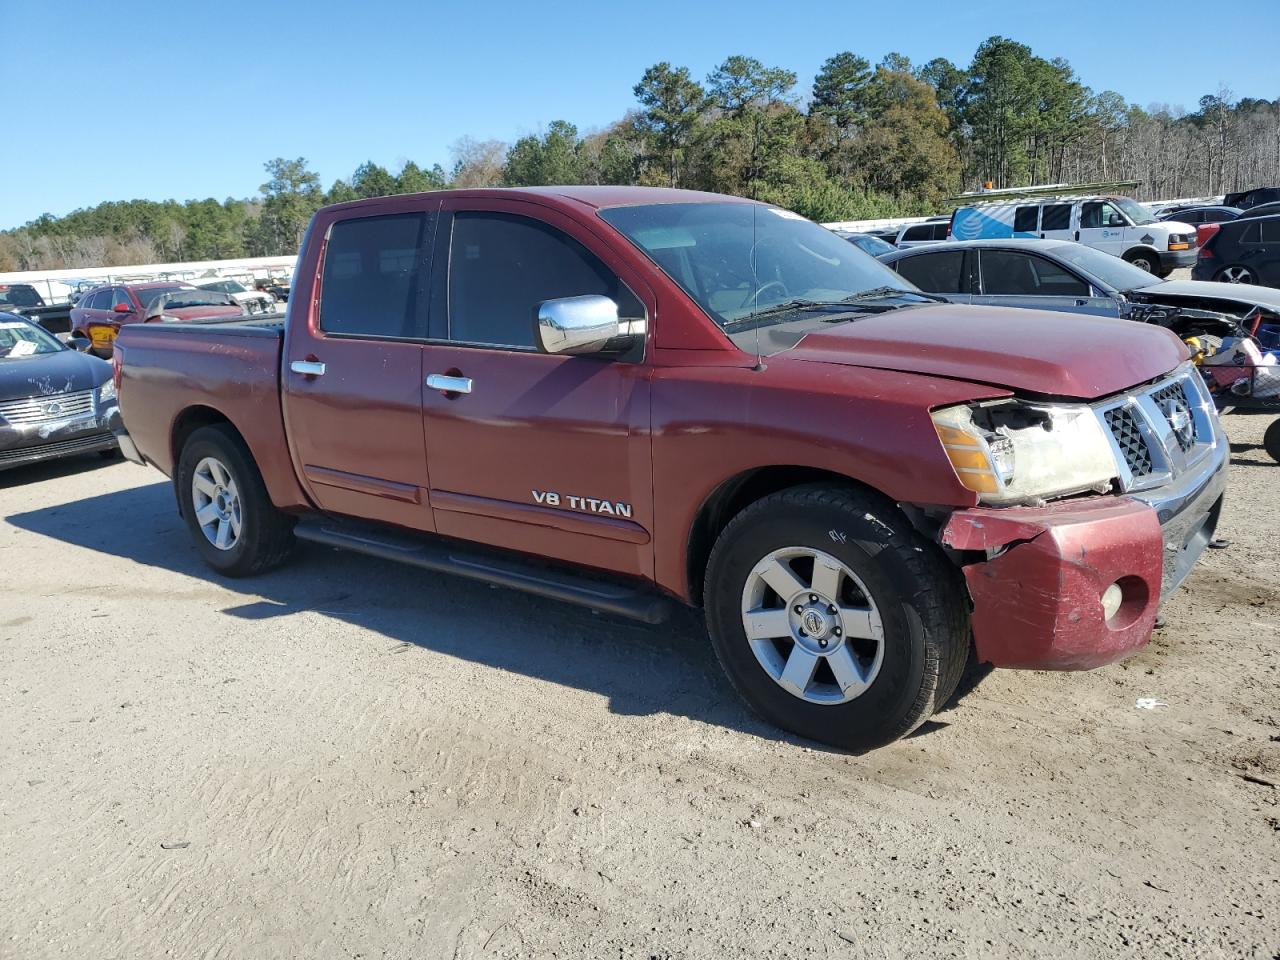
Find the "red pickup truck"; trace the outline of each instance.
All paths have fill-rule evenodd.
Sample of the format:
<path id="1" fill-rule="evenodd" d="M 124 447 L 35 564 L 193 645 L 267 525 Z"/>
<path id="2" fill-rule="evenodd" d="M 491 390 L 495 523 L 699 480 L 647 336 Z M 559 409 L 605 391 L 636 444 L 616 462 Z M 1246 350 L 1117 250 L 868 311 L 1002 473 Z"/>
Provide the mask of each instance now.
<path id="1" fill-rule="evenodd" d="M 1160 600 L 1182 580 L 1213 533 L 1222 504 L 1228 446 L 1185 346 L 1168 330 L 1121 320 L 941 303 L 827 230 L 779 207 L 717 195 L 640 187 L 549 188 L 442 192 L 341 204 L 320 210 L 308 228 L 285 321 L 124 326 L 114 352 L 127 456 L 172 476 L 180 511 L 204 560 L 226 576 L 250 575 L 282 561 L 298 538 L 487 581 L 658 623 L 676 602 L 704 607 L 710 639 L 733 685 L 766 718 L 801 735 L 858 750 L 910 733 L 952 695 L 969 654 L 1000 667 L 1083 669 L 1119 660 L 1148 642 Z"/>

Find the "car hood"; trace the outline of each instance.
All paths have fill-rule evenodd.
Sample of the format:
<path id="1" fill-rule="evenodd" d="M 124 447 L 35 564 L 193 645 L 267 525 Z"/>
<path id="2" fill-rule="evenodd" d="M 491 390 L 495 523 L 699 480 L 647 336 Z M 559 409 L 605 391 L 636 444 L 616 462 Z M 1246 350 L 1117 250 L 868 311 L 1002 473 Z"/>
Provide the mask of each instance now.
<path id="1" fill-rule="evenodd" d="M 1189 356 L 1186 346 L 1167 329 L 1126 320 L 1025 309 L 941 304 L 871 315 L 808 334 L 781 357 L 922 374 L 993 385 L 1037 395 L 1090 400 L 1113 394 L 1166 374 Z"/>
<path id="2" fill-rule="evenodd" d="M 37 396 L 55 396 L 59 394 L 86 390 L 99 386 L 111 376 L 111 366 L 107 361 L 68 350 L 56 353 L 16 359 L 0 359 L 0 402 Z"/>
<path id="3" fill-rule="evenodd" d="M 1280 311 L 1280 289 L 1254 285 L 1188 280 L 1175 281 L 1171 280 L 1133 291 L 1128 295 L 1132 299 L 1146 301 L 1180 301 L 1210 298 L 1230 301 L 1251 306 L 1259 304 L 1272 310 Z"/>
<path id="4" fill-rule="evenodd" d="M 214 317 L 242 316 L 243 312 L 239 306 L 229 305 L 203 305 L 190 307 L 172 308 L 166 308 L 163 315 L 173 317 L 180 320 L 191 320 Z M 148 322 L 158 322 L 153 319 Z"/>

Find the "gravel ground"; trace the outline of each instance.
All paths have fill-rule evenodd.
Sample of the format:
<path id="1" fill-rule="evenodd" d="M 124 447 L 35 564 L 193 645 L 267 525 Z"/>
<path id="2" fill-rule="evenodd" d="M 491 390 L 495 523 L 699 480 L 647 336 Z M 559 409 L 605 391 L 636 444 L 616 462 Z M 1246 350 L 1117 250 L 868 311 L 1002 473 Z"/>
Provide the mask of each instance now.
<path id="1" fill-rule="evenodd" d="M 912 738 L 863 757 L 831 752 L 788 737 L 754 719 L 727 688 L 692 615 L 664 628 L 640 627 L 538 599 L 315 548 L 302 550 L 289 567 L 247 583 L 218 580 L 199 564 L 160 475 L 123 462 L 77 461 L 0 474 L 0 957 L 116 958 L 843 957 L 1277 957 L 1280 944 L 1280 574 L 1277 561 L 1280 470 L 1259 447 L 1263 418 L 1228 417 L 1234 452 L 1224 551 L 1211 552 L 1165 610 L 1168 625 L 1144 652 L 1125 663 L 1085 674 L 991 672 Z"/>

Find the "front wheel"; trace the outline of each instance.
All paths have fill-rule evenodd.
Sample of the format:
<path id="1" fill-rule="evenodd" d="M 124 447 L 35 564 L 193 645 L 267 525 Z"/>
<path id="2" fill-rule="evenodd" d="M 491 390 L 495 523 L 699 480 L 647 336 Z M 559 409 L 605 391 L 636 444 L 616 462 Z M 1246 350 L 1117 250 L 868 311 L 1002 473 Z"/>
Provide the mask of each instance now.
<path id="1" fill-rule="evenodd" d="M 1275 461 L 1280 462 L 1280 419 L 1276 419 L 1270 424 L 1265 432 L 1263 440 L 1263 446 L 1266 451 Z"/>
<path id="2" fill-rule="evenodd" d="M 956 572 L 934 546 L 921 538 L 892 504 L 875 495 L 848 488 L 806 485 L 774 494 L 750 506 L 731 521 L 717 541 L 708 564 L 704 593 L 709 631 L 716 654 L 735 688 L 765 719 L 802 736 L 851 750 L 867 750 L 907 735 L 934 713 L 955 691 L 970 647 L 967 608 Z"/>
<path id="3" fill-rule="evenodd" d="M 1153 252 L 1142 250 L 1135 250 L 1125 254 L 1123 259 L 1135 266 L 1149 273 L 1156 274 L 1160 269 L 1159 259 Z"/>
<path id="4" fill-rule="evenodd" d="M 243 440 L 227 425 L 213 425 L 193 431 L 181 451 L 175 482 L 180 511 L 204 561 L 223 575 L 238 577 L 260 573 L 282 562 L 294 545 L 293 519 L 276 508 L 271 502 L 259 472 Z"/>

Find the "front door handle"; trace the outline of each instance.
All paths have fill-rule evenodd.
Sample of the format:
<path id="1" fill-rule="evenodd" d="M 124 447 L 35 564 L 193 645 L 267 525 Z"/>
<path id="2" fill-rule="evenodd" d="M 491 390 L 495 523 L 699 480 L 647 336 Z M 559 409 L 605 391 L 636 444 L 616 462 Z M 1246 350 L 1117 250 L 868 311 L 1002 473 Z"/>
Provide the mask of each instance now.
<path id="1" fill-rule="evenodd" d="M 290 369 L 293 373 L 313 377 L 324 376 L 326 368 L 324 362 L 305 360 L 296 360 L 291 362 Z"/>
<path id="2" fill-rule="evenodd" d="M 470 394 L 472 390 L 472 380 L 466 377 L 441 374 L 432 374 L 426 377 L 426 386 L 431 389 L 457 394 Z"/>

